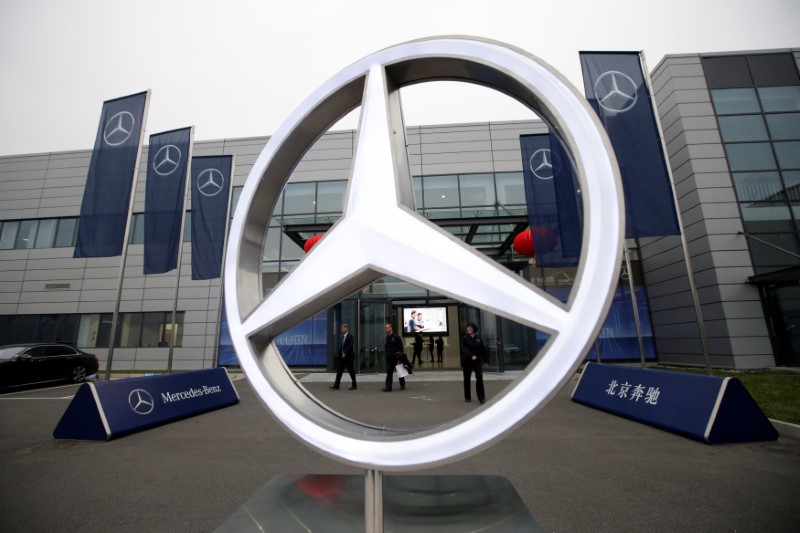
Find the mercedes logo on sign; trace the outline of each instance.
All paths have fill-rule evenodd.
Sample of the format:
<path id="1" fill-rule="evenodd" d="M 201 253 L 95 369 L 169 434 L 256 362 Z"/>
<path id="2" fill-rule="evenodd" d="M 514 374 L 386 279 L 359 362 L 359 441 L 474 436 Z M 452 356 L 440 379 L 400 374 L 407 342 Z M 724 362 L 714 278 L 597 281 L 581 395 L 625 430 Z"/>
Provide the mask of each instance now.
<path id="1" fill-rule="evenodd" d="M 134 129 L 135 124 L 135 120 L 132 114 L 127 111 L 120 111 L 107 120 L 103 133 L 103 138 L 105 143 L 111 146 L 117 146 L 122 144 L 129 139 Z"/>
<path id="2" fill-rule="evenodd" d="M 147 415 L 153 411 L 155 403 L 150 393 L 143 389 L 134 389 L 129 394 L 128 401 L 131 408 L 134 412 L 140 415 Z"/>
<path id="3" fill-rule="evenodd" d="M 542 148 L 535 151 L 531 156 L 529 162 L 529 167 L 536 178 L 543 180 L 551 180 L 555 174 L 555 169 L 560 163 L 553 152 L 549 149 Z"/>
<path id="4" fill-rule="evenodd" d="M 181 151 L 175 144 L 170 144 L 160 148 L 154 157 L 153 166 L 153 170 L 158 174 L 162 176 L 166 176 L 174 172 L 179 166 L 181 159 Z"/>
<path id="5" fill-rule="evenodd" d="M 207 197 L 213 197 L 220 193 L 223 189 L 225 181 L 224 175 L 218 170 L 213 168 L 211 169 L 206 169 L 198 175 L 197 182 L 197 190 L 203 195 Z"/>
<path id="6" fill-rule="evenodd" d="M 621 183 L 610 143 L 588 102 L 559 74 L 533 56 L 500 43 L 465 37 L 426 38 L 384 49 L 344 69 L 309 96 L 271 138 L 250 171 L 232 222 L 225 263 L 226 308 L 231 337 L 250 384 L 275 417 L 301 440 L 328 456 L 362 468 L 400 471 L 445 464 L 475 453 L 506 435 L 546 403 L 573 376 L 600 331 L 618 282 L 624 229 Z M 400 88 L 428 81 L 430 72 L 437 72 L 437 80 L 472 82 L 500 91 L 530 105 L 556 131 L 565 131 L 565 148 L 574 159 L 586 208 L 585 233 L 580 265 L 568 303 L 562 303 L 417 213 L 405 140 Z M 503 393 L 472 414 L 436 427 L 419 430 L 396 430 L 363 423 L 344 416 L 320 403 L 295 381 L 274 340 L 285 331 L 384 276 L 392 276 L 549 334 L 548 342 L 530 367 Z M 360 105 L 361 114 L 344 213 L 305 257 L 264 297 L 261 272 L 262 243 L 272 216 L 271 212 L 291 171 L 315 141 L 343 115 Z"/>
<path id="7" fill-rule="evenodd" d="M 598 77 L 595 83 L 594 88 L 595 96 L 599 105 L 609 112 L 618 113 L 622 113 L 627 111 L 634 107 L 637 102 L 638 96 L 637 85 L 630 77 L 623 73 L 618 71 L 607 71 Z"/>

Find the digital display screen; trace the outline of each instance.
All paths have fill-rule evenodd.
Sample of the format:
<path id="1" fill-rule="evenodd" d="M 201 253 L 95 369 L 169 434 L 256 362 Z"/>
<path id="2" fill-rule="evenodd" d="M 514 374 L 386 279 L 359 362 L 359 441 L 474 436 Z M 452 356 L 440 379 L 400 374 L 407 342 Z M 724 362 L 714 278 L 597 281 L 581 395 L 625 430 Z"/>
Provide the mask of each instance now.
<path id="1" fill-rule="evenodd" d="M 416 333 L 427 334 L 437 334 L 448 335 L 447 307 L 438 307 L 422 306 L 420 307 L 409 307 L 403 308 L 403 336 L 412 336 Z"/>

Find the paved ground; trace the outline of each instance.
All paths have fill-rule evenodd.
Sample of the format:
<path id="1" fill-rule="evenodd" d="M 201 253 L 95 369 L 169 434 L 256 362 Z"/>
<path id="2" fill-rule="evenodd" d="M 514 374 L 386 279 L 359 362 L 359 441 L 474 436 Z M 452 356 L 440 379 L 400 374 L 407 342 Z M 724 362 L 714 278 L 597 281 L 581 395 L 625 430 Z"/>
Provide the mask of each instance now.
<path id="1" fill-rule="evenodd" d="M 212 531 L 273 477 L 280 474 L 362 474 L 359 470 L 332 461 L 301 445 L 272 419 L 243 380 L 234 382 L 241 396 L 241 404 L 108 442 L 54 441 L 51 435 L 77 386 L 31 390 L 0 395 L 0 531 Z M 568 385 L 545 409 L 503 441 L 473 457 L 423 474 L 490 474 L 509 478 L 537 522 L 547 531 L 797 531 L 800 526 L 800 440 L 787 436 L 770 443 L 710 446 L 570 402 L 572 386 Z M 384 406 L 390 398 L 404 406 L 392 415 L 409 428 L 453 419 L 481 405 L 463 403 L 458 374 L 417 372 L 405 391 L 380 392 L 382 376 L 361 376 L 358 391 L 346 391 L 350 379 L 345 376 L 342 390 L 330 391 L 331 375 L 309 375 L 302 380 L 306 387 L 337 410 L 368 422 L 386 422 Z M 490 397 L 509 383 L 493 379 L 486 381 Z"/>

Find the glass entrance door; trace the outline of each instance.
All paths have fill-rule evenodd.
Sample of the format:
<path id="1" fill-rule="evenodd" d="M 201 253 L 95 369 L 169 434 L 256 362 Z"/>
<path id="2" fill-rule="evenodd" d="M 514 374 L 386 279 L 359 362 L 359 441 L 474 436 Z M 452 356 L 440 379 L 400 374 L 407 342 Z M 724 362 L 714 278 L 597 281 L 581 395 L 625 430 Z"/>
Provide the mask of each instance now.
<path id="1" fill-rule="evenodd" d="M 386 323 L 392 323 L 392 300 L 371 300 L 359 299 L 359 325 L 360 339 L 358 339 L 359 347 L 359 372 L 385 372 L 385 361 L 383 349 Z"/>

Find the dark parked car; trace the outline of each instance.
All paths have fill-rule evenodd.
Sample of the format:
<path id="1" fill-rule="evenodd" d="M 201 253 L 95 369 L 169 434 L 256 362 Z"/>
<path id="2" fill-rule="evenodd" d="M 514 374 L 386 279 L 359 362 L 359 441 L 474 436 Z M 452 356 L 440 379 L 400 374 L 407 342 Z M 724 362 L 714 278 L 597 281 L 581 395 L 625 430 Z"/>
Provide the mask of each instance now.
<path id="1" fill-rule="evenodd" d="M 48 343 L 8 345 L 0 347 L 0 387 L 4 387 L 52 381 L 67 380 L 76 383 L 84 381 L 86 377 L 97 372 L 99 365 L 97 357 L 65 344 Z"/>

